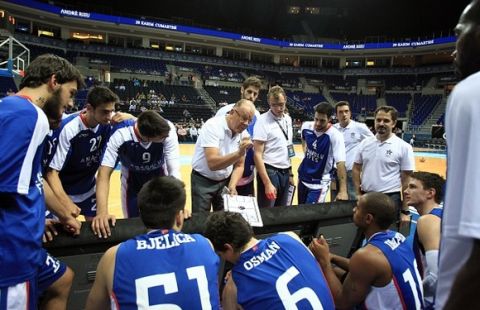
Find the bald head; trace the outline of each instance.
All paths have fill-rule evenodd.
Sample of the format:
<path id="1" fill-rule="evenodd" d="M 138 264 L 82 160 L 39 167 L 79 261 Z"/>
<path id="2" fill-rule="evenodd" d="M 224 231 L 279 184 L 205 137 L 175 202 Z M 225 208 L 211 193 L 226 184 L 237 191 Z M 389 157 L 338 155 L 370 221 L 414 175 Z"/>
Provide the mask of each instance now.
<path id="1" fill-rule="evenodd" d="M 252 122 L 254 118 L 256 109 L 252 101 L 244 99 L 242 99 L 236 102 L 227 118 L 228 125 L 231 130 L 236 133 L 240 133 L 246 129 Z"/>

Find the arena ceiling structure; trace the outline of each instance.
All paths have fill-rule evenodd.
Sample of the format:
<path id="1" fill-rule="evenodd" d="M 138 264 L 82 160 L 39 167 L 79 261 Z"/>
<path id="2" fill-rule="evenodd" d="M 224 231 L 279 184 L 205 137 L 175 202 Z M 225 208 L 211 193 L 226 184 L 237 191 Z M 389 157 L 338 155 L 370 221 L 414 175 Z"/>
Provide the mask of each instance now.
<path id="1" fill-rule="evenodd" d="M 301 41 L 372 42 L 414 40 L 453 35 L 453 30 L 463 9 L 469 2 L 468 0 L 443 1 L 421 0 L 178 0 L 144 1 L 107 0 L 85 1 L 67 0 L 51 1 L 44 2 L 70 8 L 122 16 L 141 16 L 147 19 L 157 19 L 165 22 L 209 28 L 269 38 Z"/>

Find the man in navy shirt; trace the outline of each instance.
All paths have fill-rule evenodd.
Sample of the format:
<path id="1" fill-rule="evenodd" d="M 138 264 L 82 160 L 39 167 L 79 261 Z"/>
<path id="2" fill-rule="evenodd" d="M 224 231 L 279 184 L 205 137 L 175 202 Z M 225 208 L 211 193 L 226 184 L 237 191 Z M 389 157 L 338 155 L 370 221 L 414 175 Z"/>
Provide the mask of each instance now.
<path id="1" fill-rule="evenodd" d="M 170 176 L 154 177 L 144 185 L 138 194 L 138 205 L 141 219 L 149 232 L 126 241 L 109 249 L 98 263 L 96 278 L 87 301 L 86 309 L 108 309 L 112 303 L 118 309 L 146 309 L 150 308 L 191 309 L 219 309 L 218 276 L 219 259 L 208 240 L 203 236 L 196 234 L 186 234 L 181 232 L 184 220 L 183 210 L 185 206 L 186 194 L 183 182 Z"/>
<path id="2" fill-rule="evenodd" d="M 2 126 L 0 133 L 0 254 L 0 293 L 2 305 L 6 305 L 6 308 L 25 309 L 36 309 L 37 302 L 36 297 L 37 269 L 42 263 L 41 240 L 45 223 L 45 203 L 41 164 L 44 142 L 49 130 L 48 118 L 55 122 L 59 122 L 65 109 L 72 105 L 77 89 L 84 85 L 80 72 L 66 60 L 58 56 L 47 54 L 36 58 L 26 70 L 18 94 L 0 99 L 0 122 Z"/>

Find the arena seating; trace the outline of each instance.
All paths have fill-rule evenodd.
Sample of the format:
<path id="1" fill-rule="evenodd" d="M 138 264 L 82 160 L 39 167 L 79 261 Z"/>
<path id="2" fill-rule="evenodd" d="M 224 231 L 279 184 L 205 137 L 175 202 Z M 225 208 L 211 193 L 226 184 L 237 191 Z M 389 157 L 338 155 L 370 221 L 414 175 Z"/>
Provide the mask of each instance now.
<path id="1" fill-rule="evenodd" d="M 434 109 L 436 105 L 440 103 L 442 96 L 440 95 L 422 95 L 418 93 L 414 95 L 413 102 L 413 107 L 410 119 L 410 124 L 416 126 L 423 124 L 426 119 Z"/>

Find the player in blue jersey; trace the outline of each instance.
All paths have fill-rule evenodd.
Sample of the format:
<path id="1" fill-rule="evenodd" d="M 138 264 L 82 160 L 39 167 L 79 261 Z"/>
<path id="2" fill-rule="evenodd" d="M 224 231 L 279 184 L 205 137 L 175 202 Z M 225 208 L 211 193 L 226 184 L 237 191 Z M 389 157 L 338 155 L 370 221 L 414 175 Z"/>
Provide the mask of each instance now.
<path id="1" fill-rule="evenodd" d="M 46 175 L 46 179 L 60 202 L 75 216 L 81 213 L 88 220 L 92 220 L 96 213 L 95 178 L 106 144 L 112 130 L 111 122 L 117 122 L 130 116 L 120 113 L 114 114 L 115 104 L 119 101 L 118 96 L 106 87 L 97 86 L 90 89 L 87 95 L 86 107 L 84 111 L 70 115 L 63 120 L 58 135 L 58 144 L 55 150 Z"/>
<path id="2" fill-rule="evenodd" d="M 254 171 L 255 165 L 253 157 L 254 153 L 253 148 L 251 148 L 246 151 L 244 167 L 244 171 L 241 179 L 237 183 L 236 190 L 238 195 L 249 196 L 254 196 Z M 251 100 L 254 104 L 258 97 L 262 85 L 260 79 L 254 75 L 244 80 L 240 89 L 241 99 Z M 235 104 L 233 103 L 225 106 L 218 110 L 215 116 L 224 116 L 232 110 Z M 251 138 L 253 135 L 253 129 L 257 118 L 261 114 L 255 109 L 255 114 L 247 129 L 247 130 Z"/>
<path id="3" fill-rule="evenodd" d="M 413 206 L 418 212 L 420 216 L 417 221 L 416 229 L 414 237 L 413 248 L 418 265 L 420 274 L 423 280 L 425 303 L 427 307 L 433 308 L 438 272 L 438 258 L 441 234 L 441 221 L 443 209 L 440 205 L 443 199 L 445 180 L 437 174 L 426 172 L 415 172 L 411 175 L 407 188 L 404 192 L 404 198 L 409 206 Z"/>
<path id="4" fill-rule="evenodd" d="M 48 119 L 58 121 L 67 107 L 73 105 L 73 100 L 78 88 L 84 86 L 80 72 L 65 59 L 47 53 L 38 57 L 29 65 L 20 84 L 18 94 L 0 99 L 0 122 L 2 126 L 0 133 L 0 254 L 0 293 L 2 307 L 13 309 L 37 309 L 37 269 L 43 262 L 41 247 L 41 240 L 44 229 L 45 205 L 41 167 L 44 141 L 49 129 Z"/>
<path id="5" fill-rule="evenodd" d="M 339 188 L 336 200 L 348 200 L 346 181 L 346 170 L 345 166 L 346 156 L 344 141 L 343 136 L 331 123 L 333 108 L 328 102 L 321 102 L 315 106 L 315 114 L 313 122 L 305 122 L 301 129 L 302 147 L 305 155 L 298 169 L 299 180 L 298 185 L 298 204 L 311 203 L 324 203 L 330 187 L 332 177 L 336 172 Z"/>
<path id="6" fill-rule="evenodd" d="M 174 125 L 162 117 L 155 111 L 145 111 L 140 114 L 136 122 L 115 131 L 110 138 L 98 172 L 96 197 L 97 201 L 97 212 L 92 224 L 92 229 L 97 236 L 107 238 L 110 234 L 109 220 L 115 225 L 115 216 L 108 214 L 108 197 L 110 182 L 110 177 L 118 161 L 121 163 L 121 189 L 123 213 L 126 218 L 139 216 L 136 200 L 138 192 L 147 181 L 156 176 L 170 175 L 180 179 L 179 147 L 178 140 Z"/>
<path id="7" fill-rule="evenodd" d="M 399 233 L 388 229 L 396 220 L 396 207 L 392 199 L 385 194 L 376 192 L 370 192 L 360 197 L 354 210 L 353 221 L 359 228 L 363 230 L 368 241 L 366 245 L 355 252 L 349 260 L 345 258 L 330 254 L 327 242 L 323 236 L 312 241 L 310 248 L 315 255 L 323 270 L 335 300 L 335 306 L 340 309 L 349 308 L 362 303 L 366 309 L 423 309 L 423 290 L 422 283 L 413 251 L 409 244 L 405 242 L 405 237 Z M 333 269 L 332 263 L 347 271 L 342 275 L 343 285 Z"/>
<path id="8" fill-rule="evenodd" d="M 146 309 L 150 308 L 167 309 L 219 309 L 218 277 L 219 260 L 207 238 L 197 234 L 185 234 L 181 232 L 184 220 L 183 210 L 185 206 L 186 194 L 183 182 L 170 176 L 154 177 L 144 185 L 138 194 L 138 205 L 141 219 L 149 232 L 126 241 L 109 249 L 98 263 L 96 278 L 87 301 L 86 309 Z"/>
<path id="9" fill-rule="evenodd" d="M 334 309 L 333 299 L 325 279 L 315 259 L 311 253 L 294 233 L 280 233 L 261 240 L 254 238 L 252 228 L 241 214 L 221 211 L 211 214 L 206 225 L 205 236 L 211 240 L 216 251 L 224 259 L 233 264 L 231 274 L 228 278 L 223 294 L 222 303 L 223 309 L 238 309 L 238 304 L 244 309 Z"/>

